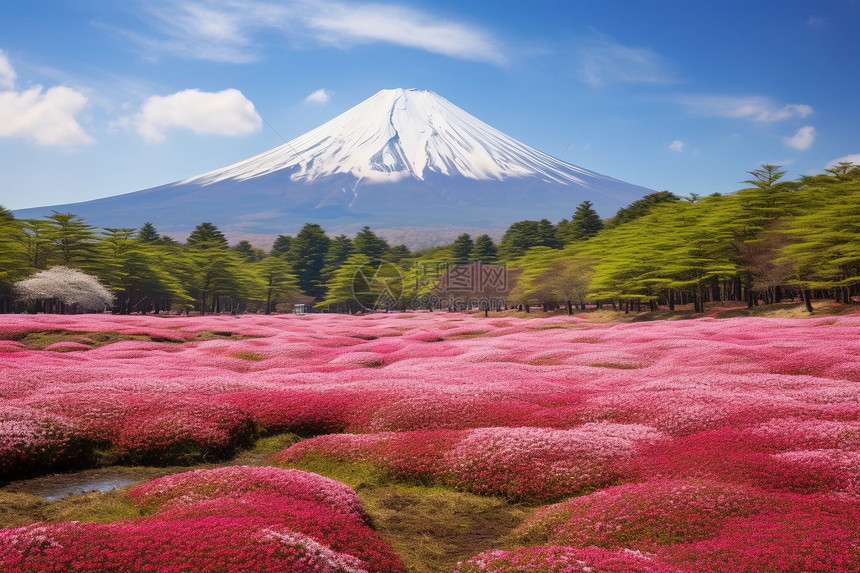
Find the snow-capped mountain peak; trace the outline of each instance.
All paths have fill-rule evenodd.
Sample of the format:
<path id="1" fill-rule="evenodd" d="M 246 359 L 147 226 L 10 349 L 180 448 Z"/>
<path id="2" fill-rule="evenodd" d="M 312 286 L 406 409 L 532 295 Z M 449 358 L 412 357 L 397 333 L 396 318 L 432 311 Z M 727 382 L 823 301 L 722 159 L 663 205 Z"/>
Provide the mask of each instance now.
<path id="1" fill-rule="evenodd" d="M 429 172 L 478 180 L 500 180 L 512 177 L 536 177 L 561 183 L 585 183 L 580 177 L 597 175 L 555 159 L 508 136 L 483 122 L 433 92 L 414 89 L 391 89 L 382 91 L 319 127 L 263 154 L 221 169 L 181 182 L 186 183 L 209 184 L 230 179 L 246 180 L 289 168 L 291 180 L 311 182 L 322 177 L 350 174 L 367 183 L 393 182 L 407 177 L 423 180 Z"/>

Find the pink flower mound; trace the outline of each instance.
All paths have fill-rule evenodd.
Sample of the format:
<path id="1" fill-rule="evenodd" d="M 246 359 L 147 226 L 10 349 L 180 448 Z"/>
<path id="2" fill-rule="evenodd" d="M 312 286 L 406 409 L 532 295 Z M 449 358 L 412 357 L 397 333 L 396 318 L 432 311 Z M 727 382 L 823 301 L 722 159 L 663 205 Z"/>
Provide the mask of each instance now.
<path id="1" fill-rule="evenodd" d="M 409 480 L 417 480 L 427 483 L 435 483 L 444 482 L 446 471 L 444 455 L 466 435 L 465 431 L 438 430 L 440 431 L 386 432 L 370 434 L 337 434 L 322 436 L 299 442 L 272 457 L 271 462 L 281 464 L 287 464 L 299 462 L 309 457 L 325 457 L 343 461 L 370 463 L 389 473 L 392 477 Z"/>
<path id="2" fill-rule="evenodd" d="M 33 408 L 45 406 L 49 403 L 51 408 L 76 421 L 82 435 L 93 442 L 113 446 L 117 455 L 127 462 L 158 464 L 193 461 L 206 452 L 213 456 L 229 453 L 238 440 L 250 432 L 250 420 L 243 413 L 220 403 L 214 398 L 206 396 L 178 396 L 166 394 L 141 394 L 97 390 L 44 396 L 28 405 Z"/>
<path id="3" fill-rule="evenodd" d="M 850 502 L 838 499 L 813 498 L 796 502 L 792 508 L 779 513 L 766 513 L 730 520 L 717 537 L 695 543 L 678 545 L 661 550 L 657 555 L 663 560 L 685 571 L 721 572 L 726 571 L 750 571 L 857 572 L 860 568 L 860 506 L 856 501 Z"/>
<path id="4" fill-rule="evenodd" d="M 349 461 L 369 462 L 397 477 L 438 483 L 479 494 L 502 495 L 512 499 L 548 500 L 602 487 L 622 477 L 623 462 L 633 455 L 640 446 L 665 440 L 664 434 L 646 426 L 596 423 L 569 430 L 553 430 L 538 428 L 487 428 L 471 430 L 449 430 L 353 435 L 348 434 L 323 436 L 297 443 L 271 459 L 276 463 L 297 462 L 308 456 L 324 456 Z"/>
<path id="5" fill-rule="evenodd" d="M 666 445 L 648 449 L 631 464 L 631 472 L 645 478 L 660 476 L 684 478 L 693 476 L 735 483 L 745 483 L 769 490 L 800 493 L 839 492 L 858 493 L 858 457 L 856 452 L 839 450 L 797 451 L 779 453 L 777 445 L 791 436 L 774 439 L 767 435 L 762 436 L 759 430 L 743 431 L 731 428 L 725 428 L 676 439 Z"/>
<path id="6" fill-rule="evenodd" d="M 360 502 L 354 491 L 343 483 L 316 474 L 294 470 L 285 470 L 269 467 L 232 466 L 213 470 L 199 470 L 166 476 L 136 487 L 129 492 L 129 496 L 136 500 L 139 504 L 158 507 L 161 512 L 167 508 L 182 508 L 195 505 L 207 500 L 223 501 L 232 498 L 242 500 L 255 493 L 275 493 L 296 500 L 304 500 L 328 506 L 330 511 L 363 519 L 365 516 Z"/>
<path id="7" fill-rule="evenodd" d="M 9 353 L 22 351 L 27 349 L 23 343 L 15 341 L 9 340 L 0 340 L 0 353 Z"/>
<path id="8" fill-rule="evenodd" d="M 661 442 L 665 435 L 648 426 L 601 423 L 595 423 L 568 430 L 551 430 L 539 428 L 490 428 L 473 430 L 445 456 L 446 482 L 460 488 L 480 494 L 501 494 L 512 499 L 539 499 L 546 500 L 603 487 L 622 477 L 622 463 L 635 454 L 639 446 Z"/>
<path id="9" fill-rule="evenodd" d="M 758 440 L 776 449 L 785 450 L 833 449 L 860 450 L 860 421 L 846 421 L 788 418 L 771 420 L 749 431 Z"/>
<path id="10" fill-rule="evenodd" d="M 38 473 L 53 467 L 61 467 L 80 455 L 81 438 L 79 434 L 65 418 L 31 409 L 0 405 L 0 478 L 19 476 L 23 473 Z"/>
<path id="11" fill-rule="evenodd" d="M 582 549 L 563 546 L 545 546 L 541 547 L 521 547 L 511 551 L 491 550 L 473 557 L 464 563 L 458 564 L 457 573 L 505 572 L 518 573 L 525 571 L 539 573 L 663 573 L 677 570 L 649 556 L 633 550 L 610 551 L 597 548 Z"/>
<path id="12" fill-rule="evenodd" d="M 702 480 L 671 480 L 662 479 L 644 483 L 627 484 L 598 491 L 589 495 L 575 498 L 541 509 L 517 530 L 517 538 L 528 545 L 568 545 L 578 547 L 598 547 L 615 550 L 625 548 L 654 552 L 662 546 L 699 541 L 717 535 L 729 518 L 755 514 L 775 506 L 775 499 L 760 490 L 746 486 Z"/>
<path id="13" fill-rule="evenodd" d="M 352 490 L 340 483 L 314 474 L 270 468 L 229 467 L 174 475 L 137 487 L 129 494 L 139 502 L 158 509 L 153 516 L 107 524 L 83 524 L 75 522 L 48 525 L 38 524 L 17 529 L 0 530 L 0 571 L 250 571 L 402 571 L 403 564 L 382 538 L 367 525 L 360 503 Z"/>

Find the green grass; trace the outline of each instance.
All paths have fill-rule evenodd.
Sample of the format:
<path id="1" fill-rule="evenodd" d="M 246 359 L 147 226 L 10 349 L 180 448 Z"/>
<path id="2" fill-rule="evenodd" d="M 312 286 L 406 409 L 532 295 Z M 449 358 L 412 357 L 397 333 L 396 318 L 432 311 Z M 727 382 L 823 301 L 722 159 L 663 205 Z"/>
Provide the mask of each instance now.
<path id="1" fill-rule="evenodd" d="M 313 472 L 346 483 L 356 491 L 375 529 L 380 532 L 402 557 L 408 571 L 451 571 L 458 563 L 484 550 L 502 547 L 504 539 L 520 524 L 534 512 L 534 508 L 523 504 L 513 504 L 500 497 L 480 496 L 443 487 L 397 481 L 383 471 L 368 463 L 346 462 L 320 456 L 310 456 L 288 467 Z"/>
<path id="2" fill-rule="evenodd" d="M 254 352 L 246 351 L 243 352 L 239 352 L 228 354 L 228 356 L 248 361 L 255 362 L 266 360 L 266 356 Z"/>
<path id="3" fill-rule="evenodd" d="M 192 341 L 201 341 L 221 339 L 231 339 L 236 340 L 260 337 L 256 336 L 242 336 L 227 332 L 214 332 L 206 331 L 197 333 L 187 340 L 178 332 L 176 337 L 123 334 L 110 332 L 52 330 L 53 331 L 31 331 L 17 332 L 0 336 L 0 339 L 16 340 L 22 343 L 30 350 L 44 350 L 47 346 L 60 342 L 74 342 L 82 344 L 90 348 L 96 348 L 121 341 L 144 341 L 168 343 L 180 343 Z M 243 358 L 249 360 L 261 360 L 266 357 L 255 358 Z M 63 349 L 59 351 L 69 351 L 73 349 Z M 260 356 L 250 352 L 245 354 Z"/>
<path id="4" fill-rule="evenodd" d="M 451 571 L 457 564 L 480 552 L 494 548 L 506 548 L 511 533 L 536 510 L 533 506 L 512 503 L 500 497 L 480 496 L 443 487 L 396 480 L 371 464 L 345 462 L 317 456 L 305 458 L 301 463 L 284 466 L 316 473 L 345 483 L 356 491 L 366 510 L 371 525 L 402 555 L 407 571 Z M 78 521 L 104 523 L 141 517 L 148 509 L 136 507 L 126 495 L 128 487 L 105 492 L 92 492 L 71 496 L 52 502 L 26 492 L 26 482 L 19 482 L 12 487 L 0 490 L 0 527 L 18 527 L 36 522 Z M 172 473 L 232 465 L 267 465 L 268 458 L 300 440 L 296 434 L 285 433 L 260 437 L 251 447 L 225 462 L 184 467 L 157 468 L 143 467 L 123 468 L 124 474 L 139 483 Z M 76 473 L 43 478 L 67 482 L 76 479 Z"/>
<path id="5" fill-rule="evenodd" d="M 359 490 L 358 495 L 371 519 L 372 526 L 383 535 L 402 557 L 407 570 L 417 572 L 453 570 L 457 564 L 482 551 L 503 546 L 501 541 L 534 512 L 533 508 L 509 503 L 501 498 L 480 496 L 446 489 L 394 484 Z"/>
<path id="6" fill-rule="evenodd" d="M 605 362 L 607 363 L 593 363 L 589 365 L 592 367 L 609 368 L 626 370 L 633 369 L 637 369 L 641 367 L 641 366 L 635 364 L 631 364 L 617 363 Z"/>
<path id="7" fill-rule="evenodd" d="M 0 527 L 9 528 L 21 526 L 36 522 L 45 522 L 52 523 L 72 521 L 106 523 L 139 517 L 145 514 L 143 509 L 136 507 L 131 499 L 125 496 L 129 486 L 106 492 L 96 491 L 73 495 L 50 502 L 41 497 L 23 492 L 0 491 Z"/>
<path id="8" fill-rule="evenodd" d="M 59 331 L 33 331 L 18 333 L 8 337 L 23 343 L 30 350 L 42 350 L 48 346 L 60 342 L 76 342 L 94 348 L 102 346 L 123 340 L 142 340 L 149 341 L 151 337 L 139 335 L 126 335 L 110 332 L 78 332 L 57 330 Z"/>

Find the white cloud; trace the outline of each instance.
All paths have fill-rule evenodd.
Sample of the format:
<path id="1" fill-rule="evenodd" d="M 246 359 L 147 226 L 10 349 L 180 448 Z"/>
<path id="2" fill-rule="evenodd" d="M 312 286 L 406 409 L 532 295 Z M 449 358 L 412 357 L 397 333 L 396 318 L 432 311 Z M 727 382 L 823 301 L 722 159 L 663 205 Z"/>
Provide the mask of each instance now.
<path id="1" fill-rule="evenodd" d="M 16 72 L 4 52 L 0 51 L 0 88 L 7 88 L 0 92 L 0 137 L 27 139 L 43 146 L 76 147 L 93 142 L 91 138 L 77 120 L 78 113 L 88 104 L 89 100 L 83 93 L 64 86 L 52 87 L 46 90 L 41 86 L 37 85 L 23 91 L 15 91 Z"/>
<path id="2" fill-rule="evenodd" d="M 252 62 L 260 59 L 261 43 L 255 39 L 258 33 L 277 30 L 294 42 L 309 41 L 314 44 L 342 48 L 378 42 L 413 48 L 456 58 L 502 65 L 505 60 L 498 42 L 493 36 L 474 26 L 444 19 L 416 9 L 395 4 L 349 3 L 326 0 L 290 0 L 278 3 L 252 0 L 213 0 L 204 5 L 190 0 L 168 0 L 154 6 L 150 3 L 141 8 L 149 16 L 158 36 L 152 37 L 128 30 L 119 30 L 122 34 L 143 46 L 150 57 L 154 53 L 167 53 L 187 58 L 236 63 Z"/>
<path id="3" fill-rule="evenodd" d="M 310 93 L 304 100 L 305 102 L 310 103 L 326 103 L 330 100 L 331 96 L 331 92 L 321 88 Z"/>
<path id="4" fill-rule="evenodd" d="M 579 55 L 581 66 L 580 72 L 583 80 L 592 87 L 602 87 L 606 85 L 618 83 L 640 83 L 661 84 L 674 82 L 675 78 L 668 65 L 660 55 L 648 48 L 626 46 L 606 37 L 602 36 L 579 50 Z"/>
<path id="5" fill-rule="evenodd" d="M 681 140 L 674 140 L 668 147 L 669 150 L 677 153 L 681 153 L 684 149 L 686 144 Z"/>
<path id="6" fill-rule="evenodd" d="M 847 155 L 843 157 L 835 159 L 829 162 L 825 167 L 826 169 L 830 169 L 834 167 L 838 164 L 843 162 L 852 163 L 855 165 L 860 166 L 860 153 L 854 154 Z"/>
<path id="7" fill-rule="evenodd" d="M 769 98 L 757 96 L 742 97 L 720 96 L 687 96 L 680 99 L 680 103 L 692 113 L 704 115 L 740 119 L 747 119 L 757 122 L 774 122 L 796 118 L 804 118 L 813 113 L 813 108 L 805 104 L 787 104 L 781 106 Z"/>
<path id="8" fill-rule="evenodd" d="M 793 136 L 784 138 L 783 141 L 787 146 L 797 150 L 804 151 L 810 148 L 816 139 L 816 129 L 812 126 L 804 126 L 797 131 Z"/>
<path id="9" fill-rule="evenodd" d="M 260 131 L 263 121 L 256 111 L 254 105 L 237 89 L 228 89 L 218 92 L 205 92 L 195 89 L 189 89 L 165 96 L 152 96 L 143 104 L 135 122 L 138 132 L 147 140 L 153 142 L 162 141 L 165 137 L 164 131 L 173 128 L 188 129 L 198 134 L 235 135 L 244 135 Z"/>
<path id="10" fill-rule="evenodd" d="M 0 88 L 14 89 L 17 76 L 16 73 L 4 51 L 0 50 Z"/>
<path id="11" fill-rule="evenodd" d="M 327 45 L 347 47 L 356 44 L 382 42 L 413 48 L 461 59 L 499 64 L 503 64 L 505 60 L 494 38 L 480 30 L 465 24 L 445 20 L 415 9 L 395 5 L 367 4 L 350 4 L 335 2 L 315 2 L 315 9 L 304 17 L 304 23 L 317 41 Z"/>

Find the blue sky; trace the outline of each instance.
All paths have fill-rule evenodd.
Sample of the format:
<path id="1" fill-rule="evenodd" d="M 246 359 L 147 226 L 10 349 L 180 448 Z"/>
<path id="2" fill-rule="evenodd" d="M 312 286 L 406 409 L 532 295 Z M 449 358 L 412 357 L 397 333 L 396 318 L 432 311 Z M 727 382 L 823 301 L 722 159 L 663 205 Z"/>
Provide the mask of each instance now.
<path id="1" fill-rule="evenodd" d="M 0 3 L 0 204 L 12 209 L 73 202 L 134 191 L 184 179 L 255 155 L 304 133 L 385 88 L 410 87 L 432 90 L 507 134 L 565 161 L 640 185 L 683 195 L 735 191 L 760 163 L 784 164 L 792 177 L 822 171 L 829 163 L 846 157 L 860 163 L 860 2 L 856 0 L 635 0 L 547 2 L 508 1 L 354 2 L 343 0 L 67 0 Z"/>

